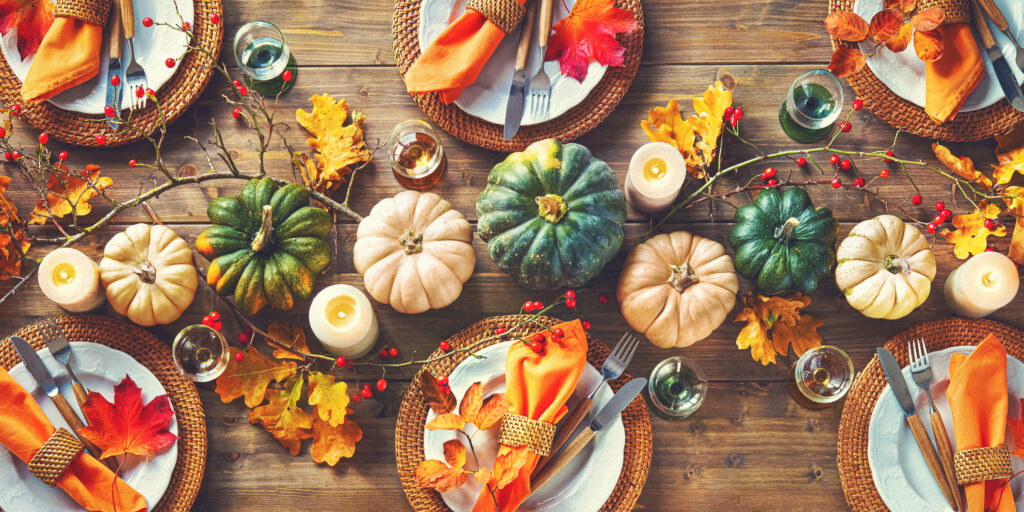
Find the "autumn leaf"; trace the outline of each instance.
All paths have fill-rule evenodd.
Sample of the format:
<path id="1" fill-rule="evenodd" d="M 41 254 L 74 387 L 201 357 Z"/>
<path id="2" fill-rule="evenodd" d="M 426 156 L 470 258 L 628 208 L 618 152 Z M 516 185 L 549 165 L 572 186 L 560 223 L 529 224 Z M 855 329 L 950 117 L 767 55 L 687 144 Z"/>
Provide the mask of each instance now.
<path id="1" fill-rule="evenodd" d="M 335 190 L 345 181 L 345 177 L 352 172 L 352 166 L 370 160 L 371 153 L 366 149 L 362 126 L 365 116 L 357 112 L 352 113 L 350 125 L 343 124 L 350 117 L 346 99 L 341 99 L 336 102 L 329 94 L 311 96 L 313 108 L 311 113 L 301 109 L 296 110 L 296 120 L 313 136 L 307 139 L 306 144 L 315 151 L 315 160 L 301 161 L 304 167 L 300 169 L 304 183 L 321 192 Z"/>
<path id="2" fill-rule="evenodd" d="M 901 27 L 898 36 L 886 43 L 886 47 L 891 51 L 895 53 L 902 52 L 908 47 L 914 33 L 914 29 L 911 23 L 905 22 Z"/>
<path id="3" fill-rule="evenodd" d="M 246 407 L 253 408 L 261 404 L 264 400 L 268 385 L 272 382 L 281 382 L 295 374 L 297 366 L 294 362 L 287 362 L 277 363 L 267 358 L 254 348 L 250 347 L 243 351 L 233 346 L 229 347 L 230 355 L 228 365 L 216 382 L 216 391 L 220 396 L 223 402 L 229 402 L 241 396 L 245 397 Z M 242 361 L 236 360 L 236 354 L 243 353 Z"/>
<path id="4" fill-rule="evenodd" d="M 436 381 L 436 377 L 428 371 L 422 370 L 418 375 L 420 387 L 425 399 L 430 407 L 435 413 L 440 414 L 448 413 L 454 410 L 456 406 L 456 399 L 453 393 L 447 390 L 442 390 Z"/>
<path id="5" fill-rule="evenodd" d="M 847 47 L 838 47 L 833 54 L 829 63 L 828 70 L 838 77 L 841 78 L 852 75 L 860 71 L 866 64 L 866 58 L 860 49 Z"/>
<path id="6" fill-rule="evenodd" d="M 873 17 L 869 25 L 869 34 L 873 36 L 874 40 L 879 43 L 887 43 L 899 36 L 903 22 L 903 13 L 897 6 L 877 12 Z"/>
<path id="7" fill-rule="evenodd" d="M 313 460 L 318 463 L 326 463 L 333 467 L 341 458 L 349 458 L 354 455 L 356 443 L 362 439 L 362 429 L 353 421 L 349 420 L 335 426 L 314 417 L 312 434 L 313 442 L 311 448 L 311 455 Z"/>
<path id="8" fill-rule="evenodd" d="M 431 459 L 423 461 L 419 464 L 416 470 L 416 476 L 418 484 L 422 487 L 431 488 L 439 492 L 447 492 L 461 486 L 467 481 L 469 474 L 465 472 L 461 469 L 451 468 L 443 461 Z"/>
<path id="9" fill-rule="evenodd" d="M 286 382 L 283 389 L 271 391 L 268 404 L 257 407 L 250 412 L 248 421 L 253 424 L 260 424 L 279 441 L 281 445 L 288 449 L 293 456 L 297 455 L 301 448 L 301 441 L 312 437 L 313 418 L 297 405 L 302 393 L 303 377 L 300 373 Z"/>
<path id="10" fill-rule="evenodd" d="M 334 381 L 336 377 L 311 370 L 309 374 L 309 390 L 308 403 L 315 407 L 316 414 L 320 420 L 328 422 L 330 427 L 336 427 L 346 421 L 346 414 L 350 399 L 347 393 L 347 384 L 342 381 Z"/>
<path id="11" fill-rule="evenodd" d="M 884 8 L 889 8 L 895 6 L 900 6 L 902 11 L 905 13 L 913 12 L 916 8 L 917 4 L 917 0 L 885 0 L 884 4 Z"/>
<path id="12" fill-rule="evenodd" d="M 497 393 L 491 395 L 485 399 L 474 421 L 474 423 L 479 430 L 488 430 L 500 424 L 501 421 L 508 409 L 508 402 L 506 394 L 502 393 Z"/>
<path id="13" fill-rule="evenodd" d="M 515 447 L 499 455 L 495 462 L 493 472 L 493 477 L 497 479 L 497 488 L 502 489 L 515 480 L 523 466 L 525 465 L 529 457 L 529 450 L 526 445 Z"/>
<path id="14" fill-rule="evenodd" d="M 825 19 L 825 26 L 828 33 L 837 39 L 850 42 L 860 42 L 868 37 L 869 29 L 869 24 L 862 18 L 858 15 L 852 12 L 840 10 L 836 10 L 829 14 Z"/>
<path id="15" fill-rule="evenodd" d="M 973 183 L 975 183 L 987 190 L 991 190 L 992 186 L 992 181 L 982 173 L 975 169 L 973 162 L 970 158 L 964 156 L 959 158 L 953 155 L 949 149 L 937 143 L 933 143 L 932 148 L 934 153 L 940 162 L 958 176 Z"/>
<path id="16" fill-rule="evenodd" d="M 447 440 L 443 445 L 443 453 L 447 464 L 453 468 L 460 469 L 466 464 L 466 447 L 457 439 Z"/>
<path id="17" fill-rule="evenodd" d="M 12 29 L 17 29 L 17 46 L 22 61 L 34 55 L 37 51 L 54 18 L 53 13 L 54 3 L 48 0 L 0 0 L 0 35 L 6 35 Z"/>
<path id="18" fill-rule="evenodd" d="M 463 396 L 459 408 L 459 413 L 465 423 L 470 423 L 474 422 L 482 404 L 482 383 L 475 381 L 469 388 Z"/>
<path id="19" fill-rule="evenodd" d="M 81 408 L 88 421 L 89 425 L 77 432 L 101 449 L 103 458 L 129 453 L 149 457 L 166 450 L 179 438 L 168 431 L 174 413 L 171 409 L 169 399 L 166 394 L 155 397 L 148 403 L 143 406 L 141 390 L 128 375 L 114 388 L 114 399 L 113 403 L 107 401 L 101 394 L 94 391 L 89 392 L 86 402 Z"/>
<path id="20" fill-rule="evenodd" d="M 1007 137 L 1001 138 L 997 137 L 996 155 L 998 160 L 998 164 L 991 165 L 994 169 L 993 178 L 997 184 L 1002 185 L 1010 182 L 1015 174 L 1024 174 L 1024 143 L 1017 143 L 1015 139 Z M 1020 132 L 1024 135 L 1024 129 Z"/>
<path id="21" fill-rule="evenodd" d="M 981 201 L 973 213 L 954 216 L 952 222 L 956 230 L 944 229 L 942 233 L 946 240 L 954 245 L 954 254 L 957 258 L 964 259 L 973 254 L 984 252 L 987 246 L 987 237 L 992 235 L 1002 237 L 1006 235 L 1007 229 L 1005 225 L 999 224 L 992 231 L 985 227 L 983 222 L 987 219 L 996 219 L 1000 212 L 1000 208 L 993 204 L 989 204 L 985 201 Z"/>
<path id="22" fill-rule="evenodd" d="M 732 93 L 724 87 L 719 80 L 702 95 L 694 97 L 693 102 L 696 114 L 683 121 L 678 101 L 672 99 L 665 108 L 657 107 L 649 111 L 647 120 L 641 121 L 641 126 L 648 138 L 653 141 L 667 143 L 679 150 L 686 162 L 688 175 L 698 179 L 703 179 L 706 170 L 715 159 L 718 140 L 722 133 L 724 112 L 732 103 Z"/>
<path id="23" fill-rule="evenodd" d="M 269 336 L 266 341 L 271 346 L 275 348 L 272 357 L 279 359 L 286 359 L 305 360 L 302 356 L 286 349 L 289 348 L 304 352 L 309 353 L 310 351 L 306 343 L 304 330 L 300 327 L 295 327 L 290 329 L 287 325 L 276 323 L 272 323 L 267 326 L 267 333 Z"/>
<path id="24" fill-rule="evenodd" d="M 1008 186 L 1002 192 L 1004 201 L 1007 206 L 1007 211 L 1013 214 L 1015 218 L 1015 225 L 1008 253 L 1009 258 L 1018 264 L 1024 264 L 1024 187 L 1016 186 Z"/>
<path id="25" fill-rule="evenodd" d="M 0 176 L 0 280 L 21 275 L 21 255 L 25 253 L 31 245 L 27 238 L 21 219 L 17 216 L 17 207 L 4 195 L 11 181 L 10 177 Z"/>
<path id="26" fill-rule="evenodd" d="M 480 483 L 486 485 L 490 480 L 493 474 L 492 470 L 488 468 L 481 468 L 473 473 L 474 478 Z"/>
<path id="27" fill-rule="evenodd" d="M 91 213 L 92 207 L 89 201 L 112 184 L 112 179 L 108 177 L 100 177 L 100 166 L 91 164 L 87 165 L 85 169 L 76 173 L 70 172 L 61 163 L 59 171 L 55 170 L 50 173 L 47 183 L 46 201 L 39 199 L 30 217 L 29 224 L 44 224 L 51 218 L 62 218 L 74 212 L 75 216 L 83 216 Z"/>
<path id="28" fill-rule="evenodd" d="M 439 415 L 425 425 L 428 430 L 457 430 L 463 428 L 465 423 L 461 415 L 450 413 Z"/>
<path id="29" fill-rule="evenodd" d="M 931 6 L 917 12 L 910 20 L 916 30 L 926 32 L 932 31 L 938 28 L 944 20 L 945 16 L 945 12 L 941 7 L 935 6 Z"/>
<path id="30" fill-rule="evenodd" d="M 917 30 L 914 34 L 913 39 L 916 53 L 921 60 L 925 62 L 932 62 L 941 58 L 944 48 L 940 33 L 936 30 L 930 31 L 925 31 Z"/>
<path id="31" fill-rule="evenodd" d="M 624 62 L 624 49 L 614 36 L 619 33 L 633 32 L 638 26 L 631 11 L 614 7 L 616 0 L 577 0 L 567 16 L 554 25 L 544 57 L 545 61 L 558 60 L 562 74 L 582 82 L 585 78 L 591 61 L 595 61 L 602 65 L 613 66 L 622 66 Z"/>
<path id="32" fill-rule="evenodd" d="M 811 315 L 799 314 L 801 310 L 810 304 L 810 298 L 796 292 L 791 299 L 780 297 L 766 297 L 749 291 L 743 298 L 743 308 L 736 318 L 736 322 L 747 322 L 737 337 L 737 346 L 741 349 L 750 349 L 752 357 L 763 365 L 776 362 L 776 354 L 787 355 L 789 346 L 792 345 L 794 353 L 797 357 L 808 349 L 821 345 L 822 339 L 816 330 L 824 323 Z"/>

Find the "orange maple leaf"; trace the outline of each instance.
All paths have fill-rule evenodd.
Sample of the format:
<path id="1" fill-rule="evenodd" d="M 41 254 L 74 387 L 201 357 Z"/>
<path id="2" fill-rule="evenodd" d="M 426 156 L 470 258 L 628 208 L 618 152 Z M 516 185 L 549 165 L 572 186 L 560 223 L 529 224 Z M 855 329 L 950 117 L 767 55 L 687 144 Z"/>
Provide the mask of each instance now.
<path id="1" fill-rule="evenodd" d="M 223 374 L 217 378 L 215 391 L 219 394 L 223 402 L 229 402 L 241 396 L 245 396 L 245 405 L 251 408 L 258 406 L 263 402 L 270 381 L 281 382 L 295 374 L 297 366 L 292 362 L 275 363 L 250 346 L 244 351 L 234 347 L 229 348 L 230 354 L 228 365 Z M 244 354 L 243 359 L 239 362 L 235 355 L 240 352 Z"/>
<path id="2" fill-rule="evenodd" d="M 589 65 L 592 60 L 606 66 L 622 66 L 624 62 L 624 49 L 614 36 L 618 33 L 626 33 L 634 31 L 638 26 L 631 11 L 614 7 L 616 0 L 578 0 L 567 16 L 554 25 L 552 34 L 544 57 L 545 61 L 558 60 L 562 74 L 582 82 L 586 77 Z"/>
<path id="3" fill-rule="evenodd" d="M 110 403 L 101 394 L 94 391 L 90 392 L 82 409 L 90 424 L 78 432 L 92 442 L 101 449 L 103 458 L 129 453 L 148 457 L 163 451 L 172 445 L 179 438 L 167 430 L 174 415 L 167 394 L 153 398 L 148 404 L 143 405 L 142 401 L 141 390 L 128 375 L 114 388 L 114 402 Z"/>
<path id="4" fill-rule="evenodd" d="M 87 165 L 85 169 L 76 173 L 68 172 L 66 167 L 58 163 L 62 172 L 52 171 L 47 182 L 47 191 L 45 204 L 42 199 L 38 200 L 29 220 L 29 224 L 44 224 L 51 218 L 61 218 L 72 213 L 76 216 L 83 216 L 91 213 L 92 207 L 89 201 L 103 190 L 112 184 L 112 178 L 100 176 L 100 166 L 91 164 Z"/>
<path id="5" fill-rule="evenodd" d="M 801 310 L 810 304 L 810 298 L 797 293 L 790 299 L 779 297 L 766 297 L 749 291 L 743 298 L 743 308 L 736 317 L 735 322 L 746 321 L 747 325 L 742 328 L 737 338 L 737 346 L 741 349 L 750 349 L 752 357 L 763 365 L 776 362 L 776 354 L 787 355 L 789 346 L 792 345 L 794 354 L 798 356 L 809 349 L 821 345 L 822 339 L 817 330 L 824 322 L 812 316 L 799 314 Z"/>
<path id="6" fill-rule="evenodd" d="M 281 445 L 288 449 L 293 456 L 297 455 L 301 447 L 301 440 L 313 437 L 313 417 L 298 406 L 298 402 L 302 395 L 303 376 L 299 374 L 284 384 L 284 388 L 280 390 L 273 390 L 270 395 L 268 404 L 257 407 L 250 412 L 248 419 L 251 424 L 260 424 L 279 441 Z"/>
<path id="7" fill-rule="evenodd" d="M 17 28 L 17 46 L 22 61 L 35 54 L 39 47 L 54 18 L 53 12 L 54 4 L 48 0 L 0 0 L 0 35 L 5 35 L 13 28 Z"/>

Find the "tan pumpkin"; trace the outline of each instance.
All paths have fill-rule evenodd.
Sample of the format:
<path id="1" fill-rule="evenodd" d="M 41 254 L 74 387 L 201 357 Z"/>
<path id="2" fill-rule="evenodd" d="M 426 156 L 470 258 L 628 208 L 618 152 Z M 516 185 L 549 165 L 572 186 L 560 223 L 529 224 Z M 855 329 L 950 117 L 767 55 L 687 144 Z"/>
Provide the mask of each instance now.
<path id="1" fill-rule="evenodd" d="M 930 294 L 931 284 L 936 272 L 935 259 L 927 240 L 917 228 L 892 215 L 882 215 L 857 224 L 839 246 L 837 253 L 836 281 L 851 306 L 870 318 L 896 319 L 904 317 L 924 302 Z"/>
<path id="2" fill-rule="evenodd" d="M 413 314 L 448 306 L 458 298 L 475 265 L 476 257 L 471 243 L 472 231 L 470 224 L 461 213 L 452 209 L 451 204 L 436 194 L 405 191 L 374 206 L 369 215 L 359 225 L 353 255 L 356 270 L 363 275 L 365 288 L 376 301 L 391 305 L 398 312 Z"/>
<path id="3" fill-rule="evenodd" d="M 149 326 L 174 322 L 193 301 L 198 284 L 198 278 L 191 249 L 188 244 L 169 228 L 159 225 L 136 224 L 116 235 L 107 243 L 100 265 L 100 276 L 106 291 L 107 300 L 116 311 L 138 325 Z"/>
<path id="4" fill-rule="evenodd" d="M 627 257 L 618 282 L 617 295 L 622 314 L 633 329 L 643 333 L 655 345 L 663 348 L 688 346 L 705 338 L 724 321 L 734 305 L 738 288 L 738 280 L 731 257 L 727 255 L 724 247 L 715 241 L 683 231 L 656 236 L 634 248 Z"/>

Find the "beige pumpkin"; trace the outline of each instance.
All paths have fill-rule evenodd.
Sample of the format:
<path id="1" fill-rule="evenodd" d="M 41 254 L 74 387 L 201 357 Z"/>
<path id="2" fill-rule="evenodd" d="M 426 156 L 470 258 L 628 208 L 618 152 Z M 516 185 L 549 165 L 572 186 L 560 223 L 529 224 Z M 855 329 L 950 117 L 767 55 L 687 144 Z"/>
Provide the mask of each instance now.
<path id="1" fill-rule="evenodd" d="M 436 194 L 405 191 L 392 198 L 387 198 L 375 205 L 368 216 L 359 225 L 353 255 L 356 270 L 363 275 L 365 288 L 376 301 L 391 305 L 397 312 L 413 314 L 448 306 L 457 299 L 474 269 L 476 258 L 471 242 L 473 229 L 461 213 L 452 209 L 451 204 Z"/>
<path id="2" fill-rule="evenodd" d="M 656 236 L 634 248 L 627 257 L 618 282 L 617 295 L 622 314 L 633 329 L 644 333 L 653 344 L 663 348 L 688 346 L 705 338 L 724 321 L 734 305 L 738 288 L 738 280 L 731 257 L 727 255 L 724 247 L 715 241 L 683 231 Z"/>
<path id="3" fill-rule="evenodd" d="M 892 215 L 882 215 L 857 224 L 839 246 L 837 253 L 836 281 L 851 306 L 870 318 L 897 319 L 907 315 L 927 299 L 936 271 L 935 259 L 927 240 L 917 228 Z"/>
<path id="4" fill-rule="evenodd" d="M 198 284 L 198 279 L 192 252 L 188 244 L 169 228 L 159 225 L 136 224 L 116 235 L 107 243 L 100 266 L 100 276 L 106 291 L 107 300 L 116 311 L 138 325 L 149 326 L 174 322 L 193 301 Z"/>

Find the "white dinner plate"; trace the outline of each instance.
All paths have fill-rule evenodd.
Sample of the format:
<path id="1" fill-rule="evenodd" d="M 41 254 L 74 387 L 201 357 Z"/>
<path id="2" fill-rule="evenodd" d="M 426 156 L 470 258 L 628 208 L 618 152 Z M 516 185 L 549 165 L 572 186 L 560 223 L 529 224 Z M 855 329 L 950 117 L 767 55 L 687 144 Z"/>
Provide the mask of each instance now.
<path id="1" fill-rule="evenodd" d="M 187 41 L 185 34 L 172 28 L 155 24 L 149 28 L 142 26 L 142 18 L 149 17 L 158 22 L 172 23 L 176 25 L 180 23 L 178 11 L 184 21 L 194 25 L 194 8 L 192 0 L 134 0 L 134 9 L 136 33 L 134 43 L 136 58 L 145 71 L 149 88 L 158 91 L 174 74 L 180 63 L 179 57 L 186 51 Z M 107 27 L 104 27 L 104 40 L 100 54 L 100 69 L 98 74 L 90 80 L 56 95 L 48 101 L 60 109 L 87 114 L 103 114 L 108 80 L 109 51 L 106 36 Z M 12 30 L 0 40 L 0 50 L 18 79 L 24 82 L 34 56 L 22 60 L 16 44 L 16 30 Z M 173 68 L 168 68 L 164 62 L 170 57 L 177 59 Z M 127 105 L 127 94 L 122 94 L 122 106 Z M 122 70 L 126 69 L 128 62 L 122 57 Z M 123 54 L 127 56 L 128 48 L 125 42 Z"/>
<path id="2" fill-rule="evenodd" d="M 515 31 L 505 37 L 482 70 L 475 83 L 465 88 L 454 104 L 465 112 L 494 124 L 504 125 L 508 95 L 511 84 L 519 32 Z M 533 30 L 533 41 L 527 65 L 527 98 L 521 125 L 526 126 L 538 124 L 558 117 L 583 101 L 603 77 L 607 67 L 594 62 L 590 63 L 587 74 L 582 83 L 562 75 L 557 60 L 544 63 L 544 70 L 551 80 L 551 95 L 550 108 L 547 116 L 534 116 L 531 112 L 531 103 L 528 92 L 530 79 L 540 68 L 541 55 L 537 43 L 537 34 L 539 29 L 535 26 Z M 422 0 L 418 36 L 420 47 L 424 49 L 453 21 L 465 12 L 466 0 Z M 554 1 L 552 20 L 552 26 L 567 15 L 576 0 Z"/>
<path id="3" fill-rule="evenodd" d="M 116 349 L 90 342 L 72 342 L 71 346 L 73 368 L 81 383 L 90 391 L 99 392 L 109 401 L 113 401 L 113 389 L 127 374 L 142 389 L 143 404 L 167 392 L 153 374 L 130 356 Z M 62 490 L 49 487 L 29 472 L 25 464 L 0 444 L 0 508 L 7 512 L 60 512 L 85 510 Z M 123 465 L 121 477 L 144 497 L 150 510 L 156 505 L 168 487 L 177 459 L 178 443 L 173 443 L 169 449 L 149 459 L 129 454 Z M 19 363 L 10 370 L 9 374 L 32 395 L 55 427 L 71 429 L 42 389 L 37 384 L 23 364 Z M 67 378 L 66 369 L 50 355 L 47 348 L 38 352 L 47 369 L 57 382 L 62 393 L 81 417 L 81 412 Z M 175 417 L 168 430 L 175 434 L 179 433 Z"/>
<path id="4" fill-rule="evenodd" d="M 883 46 L 872 56 L 867 57 L 867 65 L 879 80 L 897 95 L 922 108 L 925 106 L 925 63 L 918 58 L 912 42 L 903 52 L 893 53 Z M 968 96 L 961 110 L 965 112 L 983 109 L 1005 98 L 985 49 L 978 44 L 985 66 L 985 74 L 976 89 Z M 1019 0 L 994 0 L 1007 20 L 1011 32 L 1015 34 L 1018 41 L 1024 41 L 1024 3 Z M 1014 63 L 1016 52 L 1014 46 L 1007 36 L 996 29 L 992 22 L 988 21 L 991 30 L 1019 84 L 1024 82 L 1024 72 L 1016 67 Z M 882 10 L 883 0 L 856 0 L 853 11 L 869 22 L 873 15 Z M 867 56 L 874 45 L 869 41 L 860 44 L 861 49 Z"/>
<path id="5" fill-rule="evenodd" d="M 941 491 L 933 478 L 905 420 L 902 409 L 887 384 L 875 405 L 869 425 L 868 456 L 874 483 L 884 503 L 893 511 L 938 512 L 949 512 L 953 510 L 946 502 Z M 949 385 L 948 370 L 950 357 L 954 352 L 969 354 L 976 348 L 972 346 L 961 346 L 930 353 L 930 361 L 933 369 L 932 394 L 936 408 L 940 413 L 954 451 L 956 443 L 946 391 Z M 1024 397 L 1024 363 L 1008 355 L 1007 361 L 1008 395 L 1008 418 L 1020 418 L 1020 398 Z M 914 398 L 917 410 L 927 431 L 931 435 L 927 395 L 914 384 L 909 367 L 901 371 Z M 1024 481 L 1013 479 L 1011 486 L 1018 511 L 1024 511 Z M 1024 469 L 1024 461 L 1015 456 L 1011 458 L 1014 474 Z M 1006 443 L 1013 449 L 1012 437 L 1007 428 Z"/>
<path id="6" fill-rule="evenodd" d="M 601 509 L 616 486 L 623 464 L 625 441 L 624 428 L 620 416 L 596 434 L 595 440 L 546 484 L 518 508 L 519 512 L 556 511 L 595 512 Z M 473 382 L 482 382 L 484 397 L 505 391 L 506 358 L 511 342 L 502 342 L 480 350 L 477 354 L 485 359 L 467 358 L 449 375 L 449 385 L 455 396 L 461 398 Z M 471 512 L 484 486 L 470 477 L 463 486 L 441 495 L 446 504 L 455 512 Z M 473 442 L 481 467 L 492 468 L 498 452 L 498 427 L 475 435 Z M 425 430 L 424 449 L 426 458 L 444 460 L 442 446 L 445 441 L 456 438 L 466 444 L 464 437 L 453 431 L 437 431 Z M 589 364 L 586 364 L 577 387 L 567 406 L 571 410 L 574 405 L 582 401 L 601 381 L 601 374 Z M 595 400 L 598 408 L 608 402 L 613 396 L 611 389 L 606 385 Z M 437 415 L 431 410 L 427 418 L 428 423 Z M 472 436 L 476 427 L 468 426 L 466 431 Z"/>

